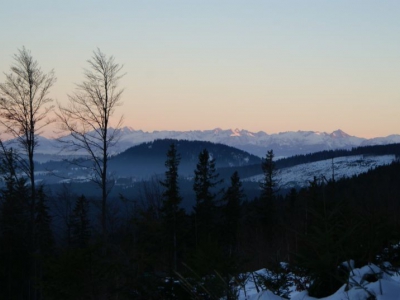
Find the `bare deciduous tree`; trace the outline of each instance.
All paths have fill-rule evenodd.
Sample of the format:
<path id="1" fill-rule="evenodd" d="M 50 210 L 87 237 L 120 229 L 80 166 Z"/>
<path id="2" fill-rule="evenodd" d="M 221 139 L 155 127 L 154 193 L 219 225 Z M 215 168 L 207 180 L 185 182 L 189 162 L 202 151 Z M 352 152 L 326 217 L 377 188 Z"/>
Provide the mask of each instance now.
<path id="1" fill-rule="evenodd" d="M 21 149 L 28 156 L 28 162 L 21 160 L 23 169 L 29 178 L 31 185 L 31 217 L 33 222 L 36 195 L 34 169 L 34 155 L 35 149 L 38 144 L 36 137 L 44 127 L 53 121 L 48 117 L 54 106 L 50 104 L 53 100 L 48 95 L 49 91 L 56 80 L 53 70 L 46 74 L 41 69 L 28 50 L 24 47 L 14 55 L 14 63 L 11 67 L 10 73 L 5 73 L 6 79 L 4 83 L 0 83 L 0 124 L 5 128 L 5 132 L 9 133 L 14 137 Z"/>
<path id="2" fill-rule="evenodd" d="M 108 57 L 98 49 L 93 54 L 92 60 L 88 60 L 89 68 L 84 70 L 84 81 L 77 85 L 76 91 L 71 95 L 69 95 L 69 104 L 66 106 L 59 105 L 59 111 L 57 114 L 61 124 L 61 129 L 73 138 L 63 138 L 59 139 L 70 149 L 75 151 L 84 150 L 89 156 L 92 163 L 92 169 L 95 175 L 93 180 L 102 189 L 101 216 L 102 235 L 105 239 L 107 231 L 106 224 L 106 217 L 107 199 L 112 185 L 108 177 L 108 162 L 110 154 L 110 148 L 117 142 L 119 130 L 122 124 L 122 117 L 118 120 L 113 128 L 110 127 L 110 120 L 117 106 L 121 105 L 121 97 L 123 90 L 118 88 L 119 79 L 124 75 L 119 73 L 123 66 L 115 63 L 114 57 Z"/>

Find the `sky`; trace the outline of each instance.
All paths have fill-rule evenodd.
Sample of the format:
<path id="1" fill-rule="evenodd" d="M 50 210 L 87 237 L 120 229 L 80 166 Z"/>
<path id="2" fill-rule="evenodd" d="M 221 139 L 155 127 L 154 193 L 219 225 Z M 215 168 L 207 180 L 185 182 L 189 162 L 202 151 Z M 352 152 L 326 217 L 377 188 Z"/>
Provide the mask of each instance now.
<path id="1" fill-rule="evenodd" d="M 65 105 L 77 84 L 83 81 L 83 70 L 97 48 L 124 66 L 120 87 L 124 89 L 123 104 L 115 113 L 115 118 L 124 115 L 124 125 L 145 131 L 162 130 L 199 130 L 236 128 L 271 133 L 302 130 L 331 132 L 339 128 L 351 135 L 369 138 L 400 133 L 400 1 L 352 0 L 241 0 L 126 0 L 71 0 L 67 1 L 51 0 L 0 0 L 0 42 L 0 83 L 5 81 L 4 72 L 8 73 L 13 62 L 13 55 L 25 45 L 45 73 L 53 69 L 58 80 L 51 90 L 51 98 Z"/>

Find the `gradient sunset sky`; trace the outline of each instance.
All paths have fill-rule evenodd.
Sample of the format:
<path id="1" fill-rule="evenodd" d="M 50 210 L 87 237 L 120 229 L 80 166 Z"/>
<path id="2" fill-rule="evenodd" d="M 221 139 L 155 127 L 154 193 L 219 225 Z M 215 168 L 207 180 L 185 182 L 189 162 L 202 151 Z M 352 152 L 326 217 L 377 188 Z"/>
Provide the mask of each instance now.
<path id="1" fill-rule="evenodd" d="M 214 0 L 104 1 L 84 0 L 74 1 L 37 1 L 1 0 L 0 19 L 1 24 L 0 37 L 0 81 L 4 82 L 4 72 L 8 72 L 13 61 L 12 56 L 23 46 L 29 49 L 44 71 L 55 70 L 57 81 L 51 91 L 51 96 L 61 103 L 66 103 L 68 94 L 74 92 L 74 84 L 82 81 L 82 70 L 97 47 L 123 65 L 126 75 L 119 85 L 124 88 L 123 105 L 114 115 L 125 115 L 124 125 L 147 131 L 160 130 L 201 130 L 217 128 L 236 128 L 273 133 L 288 131 L 307 130 L 331 132 L 339 128 L 352 135 L 368 138 L 400 133 L 400 1 L 342 0 L 262 0 L 258 1 Z"/>

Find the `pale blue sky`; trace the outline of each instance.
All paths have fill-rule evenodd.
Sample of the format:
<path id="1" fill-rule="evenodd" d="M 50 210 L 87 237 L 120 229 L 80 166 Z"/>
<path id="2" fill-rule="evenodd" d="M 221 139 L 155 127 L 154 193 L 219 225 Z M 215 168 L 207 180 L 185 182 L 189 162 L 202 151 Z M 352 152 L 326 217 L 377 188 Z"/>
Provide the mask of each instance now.
<path id="1" fill-rule="evenodd" d="M 0 71 L 7 72 L 12 62 L 12 55 L 23 46 L 27 47 L 45 71 L 54 68 L 58 80 L 52 91 L 52 96 L 63 104 L 67 101 L 67 95 L 82 78 L 82 69 L 97 47 L 107 54 L 115 56 L 117 62 L 124 64 L 124 70 L 127 74 L 120 83 L 125 89 L 123 106 L 116 115 L 125 114 L 125 125 L 144 130 L 187 130 L 221 128 L 238 128 L 271 133 L 293 130 L 331 131 L 340 128 L 352 135 L 368 137 L 383 136 L 400 132 L 400 1 L 330 0 L 221 1 L 217 0 L 145 1 L 14 1 L 1 1 L 0 20 L 1 24 Z"/>

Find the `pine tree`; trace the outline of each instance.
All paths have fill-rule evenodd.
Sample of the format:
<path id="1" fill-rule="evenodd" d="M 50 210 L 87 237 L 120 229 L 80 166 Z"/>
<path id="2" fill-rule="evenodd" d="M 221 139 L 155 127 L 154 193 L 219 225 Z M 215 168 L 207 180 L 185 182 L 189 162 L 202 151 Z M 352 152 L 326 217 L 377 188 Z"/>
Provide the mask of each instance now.
<path id="1" fill-rule="evenodd" d="M 45 281 L 46 275 L 46 268 L 44 262 L 50 258 L 54 248 L 54 242 L 53 233 L 51 227 L 52 218 L 49 213 L 49 209 L 46 203 L 47 198 L 43 190 L 43 186 L 40 186 L 37 191 L 36 196 L 37 197 L 35 211 L 35 233 L 34 237 L 35 253 L 36 251 L 35 258 L 36 258 L 33 262 L 33 272 L 34 280 L 40 282 L 41 284 Z M 34 292 L 33 299 L 41 299 L 42 293 L 43 292 L 41 288 L 37 288 Z"/>
<path id="2" fill-rule="evenodd" d="M 224 241 L 221 262 L 219 271 L 225 280 L 224 294 L 227 299 L 237 299 L 237 291 L 231 284 L 233 278 L 237 278 L 239 267 L 242 261 L 241 255 L 239 254 L 238 247 L 238 241 L 239 229 L 241 221 L 241 217 L 242 201 L 245 196 L 240 178 L 238 172 L 235 170 L 230 179 L 230 185 L 224 194 L 223 199 L 224 205 L 222 208 L 222 217 L 223 223 L 221 227 L 220 236 L 223 241 Z"/>
<path id="3" fill-rule="evenodd" d="M 260 207 L 261 218 L 263 225 L 268 232 L 272 224 L 274 224 L 275 210 L 274 200 L 277 184 L 276 178 L 276 173 L 273 150 L 270 150 L 262 161 L 262 169 L 264 174 L 264 178 L 260 185 L 261 189 L 260 202 L 261 200 Z"/>
<path id="4" fill-rule="evenodd" d="M 43 190 L 43 187 L 39 187 L 37 194 L 37 202 L 36 209 L 35 226 L 36 230 L 35 234 L 36 248 L 39 253 L 43 255 L 47 255 L 47 254 L 51 253 L 54 243 L 53 234 L 51 229 L 51 225 L 52 219 L 49 213 L 49 209 L 46 203 L 46 196 Z"/>
<path id="5" fill-rule="evenodd" d="M 225 216 L 225 220 L 224 233 L 226 236 L 229 249 L 229 254 L 230 256 L 237 246 L 237 237 L 239 226 L 240 218 L 240 214 L 242 199 L 244 198 L 244 194 L 241 181 L 237 171 L 235 171 L 231 177 L 231 184 L 225 193 L 223 198 L 226 203 L 224 212 Z"/>
<path id="6" fill-rule="evenodd" d="M 194 183 L 193 187 L 196 195 L 196 204 L 195 208 L 197 211 L 206 210 L 212 210 L 215 206 L 216 193 L 211 190 L 222 181 L 217 179 L 219 175 L 216 171 L 215 164 L 215 160 L 211 158 L 208 151 L 205 148 L 199 155 L 199 161 L 196 167 L 195 174 Z"/>
<path id="7" fill-rule="evenodd" d="M 307 228 L 304 234 L 299 234 L 299 250 L 294 257 L 297 265 L 308 271 L 312 281 L 309 291 L 310 295 L 317 297 L 324 297 L 336 291 L 344 282 L 343 275 L 338 267 L 343 261 L 352 258 L 347 254 L 351 248 L 352 241 L 356 228 L 358 231 L 359 223 L 352 228 L 347 226 L 348 216 L 345 212 L 345 206 L 343 201 L 334 197 L 329 197 L 325 192 L 326 187 L 323 180 L 322 183 L 314 176 L 307 190 L 307 211 L 308 213 Z"/>
<path id="8" fill-rule="evenodd" d="M 162 195 L 163 197 L 162 210 L 165 216 L 174 216 L 179 208 L 179 204 L 181 203 L 182 199 L 179 193 L 178 176 L 178 168 L 180 161 L 180 156 L 177 152 L 176 145 L 172 143 L 167 153 L 167 159 L 165 163 L 167 170 L 165 173 L 165 180 L 160 182 L 165 189 Z"/>
<path id="9" fill-rule="evenodd" d="M 88 245 L 90 237 L 90 224 L 88 216 L 89 203 L 85 196 L 81 195 L 76 201 L 75 206 L 72 213 L 70 222 L 71 226 L 71 244 L 80 248 L 84 248 Z"/>
<path id="10" fill-rule="evenodd" d="M 180 156 L 177 152 L 176 146 L 172 142 L 167 153 L 167 159 L 165 163 L 167 170 L 165 173 L 165 180 L 160 182 L 165 189 L 162 196 L 163 196 L 162 208 L 163 220 L 168 239 L 167 244 L 172 251 L 172 269 L 176 271 L 177 269 L 177 262 L 178 240 L 177 242 L 178 229 L 184 214 L 183 210 L 179 206 L 182 200 L 179 191 L 178 176 L 178 168 L 180 161 Z"/>
<path id="11" fill-rule="evenodd" d="M 196 246 L 198 243 L 200 238 L 206 235 L 210 236 L 210 235 L 215 223 L 216 193 L 212 190 L 223 181 L 218 179 L 219 174 L 216 171 L 215 164 L 215 160 L 211 158 L 209 153 L 205 148 L 199 155 L 199 160 L 196 167 L 195 173 L 194 184 L 193 188 L 196 195 L 196 204 L 194 208 L 195 212 L 195 228 Z"/>
<path id="12" fill-rule="evenodd" d="M 30 270 L 30 232 L 29 228 L 30 214 L 30 191 L 26 183 L 26 179 L 17 176 L 17 165 L 14 152 L 12 149 L 2 152 L 0 163 L 0 173 L 5 184 L 4 188 L 0 190 L 0 288 L 3 299 L 23 299 L 27 298 L 29 289 L 28 285 Z"/>
<path id="13" fill-rule="evenodd" d="M 274 155 L 273 150 L 269 150 L 271 151 L 268 151 L 266 156 L 262 161 L 262 168 L 264 175 L 264 180 L 261 184 L 260 186 L 262 190 L 261 197 L 262 201 L 271 202 L 273 198 L 277 184 L 276 177 L 275 179 L 276 174 L 275 163 L 273 159 L 274 159 Z"/>

